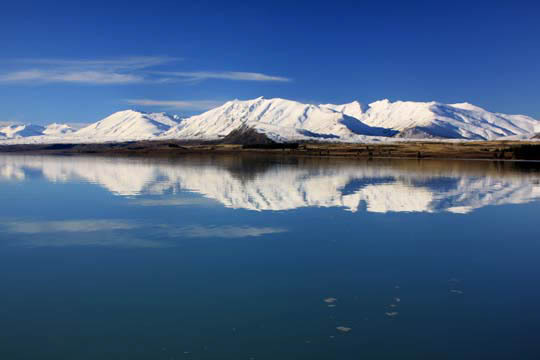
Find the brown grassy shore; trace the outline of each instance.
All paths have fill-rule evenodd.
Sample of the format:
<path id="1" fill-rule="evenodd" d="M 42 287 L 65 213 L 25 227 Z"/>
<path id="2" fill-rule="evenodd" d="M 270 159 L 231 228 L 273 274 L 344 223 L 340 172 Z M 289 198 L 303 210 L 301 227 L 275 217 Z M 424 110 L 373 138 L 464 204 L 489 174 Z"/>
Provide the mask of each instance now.
<path id="1" fill-rule="evenodd" d="M 540 142 L 510 141 L 478 141 L 456 142 L 415 141 L 372 144 L 300 143 L 283 144 L 267 143 L 243 145 L 206 142 L 169 141 L 139 141 L 119 143 L 91 144 L 42 144 L 0 145 L 0 153 L 50 154 L 65 155 L 87 154 L 149 156 L 176 156 L 206 153 L 212 154 L 251 153 L 319 157 L 379 158 L 461 159 L 510 160 L 540 160 Z"/>

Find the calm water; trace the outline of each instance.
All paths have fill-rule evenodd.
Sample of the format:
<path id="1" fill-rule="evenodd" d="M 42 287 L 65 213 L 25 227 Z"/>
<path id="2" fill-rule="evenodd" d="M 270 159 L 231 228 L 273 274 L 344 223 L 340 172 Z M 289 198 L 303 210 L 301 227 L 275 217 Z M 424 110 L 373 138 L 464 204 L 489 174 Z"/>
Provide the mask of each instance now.
<path id="1" fill-rule="evenodd" d="M 192 157 L 178 160 L 60 157 L 0 156 L 0 359 L 462 359 L 540 359 L 540 235 L 540 173 L 537 164 L 518 163 L 409 161 L 364 161 Z M 353 329 L 345 334 L 335 328 L 341 326 Z"/>

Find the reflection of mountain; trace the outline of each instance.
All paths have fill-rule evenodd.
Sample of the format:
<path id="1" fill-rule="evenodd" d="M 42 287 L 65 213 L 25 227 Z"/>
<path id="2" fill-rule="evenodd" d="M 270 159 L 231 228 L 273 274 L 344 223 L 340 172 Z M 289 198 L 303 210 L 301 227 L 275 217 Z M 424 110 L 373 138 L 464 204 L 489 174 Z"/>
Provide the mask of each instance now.
<path id="1" fill-rule="evenodd" d="M 254 210 L 285 210 L 303 207 L 341 207 L 354 212 L 364 208 L 371 212 L 428 212 L 449 211 L 463 213 L 488 205 L 512 204 L 529 202 L 540 198 L 540 172 L 529 169 L 520 170 L 515 167 L 520 164 L 481 162 L 391 161 L 371 162 L 293 159 L 284 160 L 277 158 L 265 160 L 193 157 L 177 161 L 117 158 L 0 156 L 0 178 L 21 181 L 28 177 L 41 176 L 53 182 L 63 182 L 80 180 L 98 184 L 115 194 L 126 196 L 166 196 L 183 191 L 190 191 L 218 201 L 227 207 Z"/>

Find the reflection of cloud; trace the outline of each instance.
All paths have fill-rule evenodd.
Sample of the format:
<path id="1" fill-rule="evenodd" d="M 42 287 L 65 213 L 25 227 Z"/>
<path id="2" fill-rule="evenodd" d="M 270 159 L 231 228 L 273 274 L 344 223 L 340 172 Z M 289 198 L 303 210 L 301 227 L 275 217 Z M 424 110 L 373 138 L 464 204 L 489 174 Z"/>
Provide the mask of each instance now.
<path id="1" fill-rule="evenodd" d="M 18 240 L 18 244 L 29 247 L 61 247 L 84 246 L 94 246 L 120 248 L 158 248 L 169 247 L 174 245 L 165 241 L 150 240 L 134 237 L 127 234 L 100 233 L 97 237 L 95 233 L 82 234 L 66 236 L 37 236 L 37 234 Z"/>
<path id="2" fill-rule="evenodd" d="M 4 222 L 3 224 L 7 229 L 10 232 L 26 234 L 35 234 L 59 232 L 91 232 L 102 231 L 129 230 L 138 227 L 136 224 L 125 221 L 113 220 L 101 220 L 73 220 L 51 221 L 16 221 Z"/>
<path id="3" fill-rule="evenodd" d="M 287 230 L 279 228 L 246 226 L 205 226 L 201 225 L 177 226 L 173 224 L 153 223 L 137 223 L 125 220 L 114 220 L 92 219 L 53 221 L 31 221 L 14 219 L 0 222 L 0 233 L 4 235 L 17 235 L 16 240 L 18 245 L 34 247 L 90 246 L 98 246 L 132 248 L 151 248 L 172 247 L 176 245 L 176 241 L 183 238 L 200 238 L 204 237 L 229 238 L 258 237 L 264 235 L 286 232 Z M 148 239 L 144 234 L 153 234 Z"/>
<path id="4" fill-rule="evenodd" d="M 252 237 L 256 237 L 269 234 L 273 234 L 287 232 L 287 229 L 268 227 L 236 226 L 212 226 L 208 227 L 198 226 L 189 226 L 181 228 L 173 229 L 168 233 L 172 236 L 177 235 L 177 236 L 194 237 L 212 237 L 229 238 Z"/>
<path id="5" fill-rule="evenodd" d="M 175 198 L 168 199 L 147 199 L 137 200 L 130 202 L 130 204 L 142 206 L 182 206 L 201 205 L 205 205 L 214 203 L 212 200 L 204 198 L 184 199 L 173 199 Z"/>

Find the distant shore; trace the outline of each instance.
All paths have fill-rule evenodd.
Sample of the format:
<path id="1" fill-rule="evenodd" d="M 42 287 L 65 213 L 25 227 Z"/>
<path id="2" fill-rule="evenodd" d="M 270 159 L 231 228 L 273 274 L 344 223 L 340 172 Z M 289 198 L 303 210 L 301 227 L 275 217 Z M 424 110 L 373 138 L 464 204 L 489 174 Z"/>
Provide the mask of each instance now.
<path id="1" fill-rule="evenodd" d="M 0 145 L 0 153 L 8 153 L 60 155 L 96 154 L 103 155 L 146 156 L 179 156 L 191 154 L 260 153 L 269 154 L 299 156 L 365 158 L 405 158 L 428 159 L 473 159 L 496 160 L 540 160 L 540 142 L 526 141 L 477 141 L 455 142 L 415 141 L 373 144 L 299 143 L 243 144 L 228 144 L 205 142 L 170 141 L 139 141 L 116 143 L 84 144 L 34 144 Z"/>

